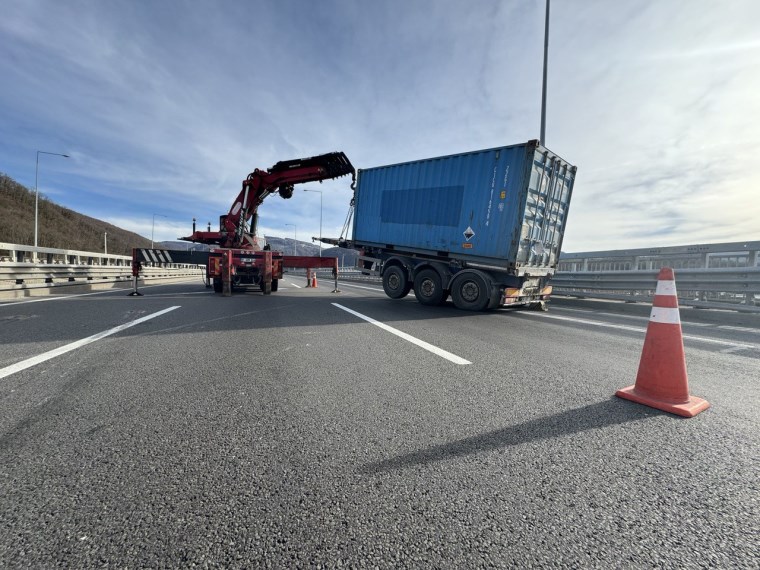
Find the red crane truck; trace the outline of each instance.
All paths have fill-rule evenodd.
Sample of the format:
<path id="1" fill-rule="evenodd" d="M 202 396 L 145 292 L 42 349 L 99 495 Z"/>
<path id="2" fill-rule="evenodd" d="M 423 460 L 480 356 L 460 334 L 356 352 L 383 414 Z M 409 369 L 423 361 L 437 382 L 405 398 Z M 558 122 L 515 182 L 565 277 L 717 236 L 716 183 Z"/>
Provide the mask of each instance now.
<path id="1" fill-rule="evenodd" d="M 267 170 L 256 169 L 247 176 L 238 195 L 227 214 L 220 216 L 219 231 L 196 231 L 194 223 L 192 235 L 178 239 L 213 246 L 208 252 L 193 252 L 137 249 L 133 250 L 132 274 L 135 280 L 135 289 L 132 294 L 137 294 L 136 282 L 143 263 L 205 263 L 208 281 L 212 284 L 215 292 L 230 295 L 234 287 L 258 286 L 265 295 L 277 290 L 284 266 L 306 268 L 333 267 L 337 276 L 337 259 L 302 256 L 286 256 L 279 252 L 273 252 L 261 237 L 257 236 L 258 208 L 269 195 L 277 193 L 284 199 L 292 198 L 295 184 L 327 180 L 351 174 L 353 190 L 356 173 L 354 168 L 343 152 L 334 152 L 312 157 L 279 162 Z"/>

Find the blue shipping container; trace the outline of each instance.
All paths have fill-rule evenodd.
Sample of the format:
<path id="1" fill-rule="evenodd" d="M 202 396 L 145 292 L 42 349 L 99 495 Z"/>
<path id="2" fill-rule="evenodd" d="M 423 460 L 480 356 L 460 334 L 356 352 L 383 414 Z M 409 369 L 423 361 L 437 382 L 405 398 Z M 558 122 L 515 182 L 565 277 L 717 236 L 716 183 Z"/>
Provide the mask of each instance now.
<path id="1" fill-rule="evenodd" d="M 516 274 L 542 274 L 556 268 L 566 224 L 576 168 L 535 141 L 522 144 L 360 170 L 356 187 L 353 237 L 354 245 L 376 247 L 485 264 L 507 269 Z"/>

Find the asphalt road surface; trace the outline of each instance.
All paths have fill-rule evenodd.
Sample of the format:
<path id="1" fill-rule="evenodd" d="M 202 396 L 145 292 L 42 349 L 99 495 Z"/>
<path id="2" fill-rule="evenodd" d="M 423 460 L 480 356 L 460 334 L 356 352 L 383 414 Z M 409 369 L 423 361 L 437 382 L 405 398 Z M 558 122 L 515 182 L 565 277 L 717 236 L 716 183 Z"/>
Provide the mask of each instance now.
<path id="1" fill-rule="evenodd" d="M 317 290 L 303 288 L 301 279 L 288 278 L 271 297 L 252 291 L 224 299 L 194 282 L 145 288 L 143 297 L 126 297 L 123 291 L 0 304 L 0 568 L 104 567 L 310 567 L 759 568 L 760 561 L 760 317 L 710 311 L 681 311 L 691 392 L 710 401 L 712 408 L 690 420 L 613 397 L 615 390 L 634 383 L 648 318 L 647 307 L 556 300 L 548 313 L 507 310 L 474 314 L 447 307 L 421 307 L 412 296 L 392 302 L 373 284 L 342 284 L 339 295 L 324 281 Z"/>

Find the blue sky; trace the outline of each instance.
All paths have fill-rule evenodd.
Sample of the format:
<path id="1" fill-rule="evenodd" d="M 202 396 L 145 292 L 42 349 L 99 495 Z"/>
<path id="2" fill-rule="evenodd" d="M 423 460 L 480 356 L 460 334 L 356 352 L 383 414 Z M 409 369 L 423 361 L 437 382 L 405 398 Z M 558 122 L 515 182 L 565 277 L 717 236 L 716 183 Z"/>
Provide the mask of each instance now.
<path id="1" fill-rule="evenodd" d="M 216 227 L 249 172 L 283 160 L 341 150 L 360 168 L 523 142 L 539 137 L 544 0 L 324 0 L 319 2 L 247 0 L 77 1 L 3 0 L 0 31 L 0 170 L 30 188 L 34 186 L 36 150 L 67 153 L 71 159 L 42 155 L 39 168 L 39 191 L 59 204 L 149 237 L 154 213 L 156 241 L 190 233 L 192 217 Z M 579 167 L 563 250 L 578 251 L 760 239 L 760 2 L 737 0 L 646 1 L 553 0 L 551 14 L 546 146 Z M 291 201 L 270 197 L 261 208 L 260 229 L 266 234 L 292 238 L 295 223 L 300 241 L 319 234 L 320 195 L 298 191 Z M 323 236 L 338 236 L 350 201 L 349 178 L 303 186 L 323 191 Z"/>

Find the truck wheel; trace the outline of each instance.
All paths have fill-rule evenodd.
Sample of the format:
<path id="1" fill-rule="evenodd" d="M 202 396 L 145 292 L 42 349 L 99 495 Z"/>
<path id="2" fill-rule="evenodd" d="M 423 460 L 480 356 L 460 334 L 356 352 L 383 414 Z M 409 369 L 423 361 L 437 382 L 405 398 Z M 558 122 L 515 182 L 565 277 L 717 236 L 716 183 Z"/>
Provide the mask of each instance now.
<path id="1" fill-rule="evenodd" d="M 430 269 L 424 269 L 418 273 L 414 280 L 414 291 L 418 302 L 424 305 L 440 305 L 445 298 L 445 294 L 440 277 L 437 271 Z"/>
<path id="2" fill-rule="evenodd" d="M 397 299 L 405 297 L 411 289 L 411 283 L 408 279 L 405 271 L 400 266 L 390 266 L 383 273 L 382 281 L 384 290 L 387 296 L 393 299 Z"/>
<path id="3" fill-rule="evenodd" d="M 276 292 L 278 289 L 279 284 L 279 280 L 273 278 L 272 281 L 271 286 L 271 290 L 272 292 Z"/>
<path id="4" fill-rule="evenodd" d="M 484 278 L 476 272 L 466 271 L 458 274 L 454 279 L 451 286 L 451 296 L 456 307 L 463 310 L 478 311 L 483 311 L 488 307 L 491 301 L 490 289 Z"/>
<path id="5" fill-rule="evenodd" d="M 221 278 L 214 278 L 213 281 L 213 288 L 215 293 L 222 293 L 223 291 L 223 283 Z"/>
<path id="6" fill-rule="evenodd" d="M 267 295 L 272 293 L 273 289 L 273 282 L 271 282 L 267 284 L 263 282 L 262 282 L 260 287 L 264 295 Z"/>

